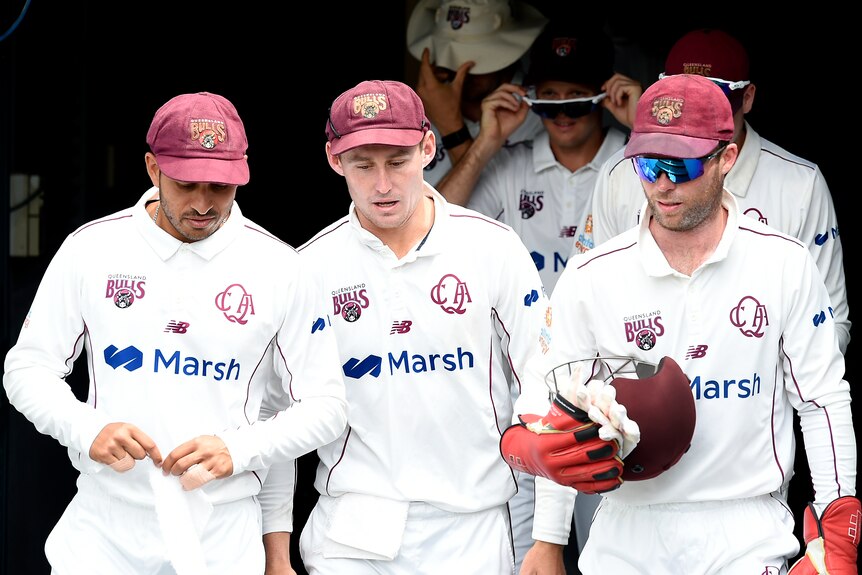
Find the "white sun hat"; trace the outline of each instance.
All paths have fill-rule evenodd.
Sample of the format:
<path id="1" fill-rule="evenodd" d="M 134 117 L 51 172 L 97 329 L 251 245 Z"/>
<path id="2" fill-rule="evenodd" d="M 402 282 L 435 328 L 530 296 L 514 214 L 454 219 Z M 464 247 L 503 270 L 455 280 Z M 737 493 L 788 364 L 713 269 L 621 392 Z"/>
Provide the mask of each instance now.
<path id="1" fill-rule="evenodd" d="M 475 65 L 470 70 L 470 74 L 485 74 L 504 69 L 525 55 L 548 21 L 536 8 L 523 2 L 500 0 L 460 0 L 454 1 L 420 0 L 409 17 L 406 36 L 408 50 L 417 60 L 421 60 L 423 49 L 429 47 L 431 63 L 455 71 L 466 61 L 474 61 Z"/>

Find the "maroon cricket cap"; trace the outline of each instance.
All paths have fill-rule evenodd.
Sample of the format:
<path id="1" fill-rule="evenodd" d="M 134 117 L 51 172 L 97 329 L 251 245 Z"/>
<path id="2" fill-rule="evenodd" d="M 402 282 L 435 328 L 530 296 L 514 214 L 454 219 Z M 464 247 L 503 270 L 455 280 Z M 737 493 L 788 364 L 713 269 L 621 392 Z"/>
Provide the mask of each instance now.
<path id="1" fill-rule="evenodd" d="M 728 82 L 744 82 L 749 80 L 749 58 L 746 50 L 738 40 L 724 31 L 716 29 L 699 29 L 687 33 L 674 44 L 669 53 L 665 63 L 665 75 L 686 74 L 696 74 Z M 743 105 L 744 89 L 728 90 L 724 92 L 730 101 L 734 113 Z"/>
<path id="2" fill-rule="evenodd" d="M 331 146 L 331 155 L 338 155 L 357 147 L 367 145 L 384 145 L 408 147 L 418 144 L 430 127 L 421 100 L 412 88 L 398 81 L 376 80 L 364 81 L 337 97 L 330 108 L 325 131 Z"/>
<path id="3" fill-rule="evenodd" d="M 709 154 L 722 142 L 731 142 L 734 132 L 734 123 L 730 103 L 721 88 L 702 75 L 680 74 L 662 78 L 651 85 L 641 96 L 637 104 L 636 114 L 629 141 L 626 146 L 624 156 L 628 158 L 641 155 L 680 158 L 698 158 Z"/>
<path id="4" fill-rule="evenodd" d="M 634 481 L 650 479 L 659 475 L 677 463 L 689 449 L 696 425 L 696 410 L 689 379 L 672 358 L 666 356 L 660 360 L 655 375 L 640 379 L 616 378 L 611 382 L 616 390 L 616 402 L 626 407 L 627 416 L 639 425 L 641 439 L 634 449 L 625 457 L 622 478 L 627 481 Z"/>
<path id="5" fill-rule="evenodd" d="M 749 80 L 749 60 L 746 50 L 739 41 L 724 31 L 713 29 L 699 29 L 687 33 L 674 44 L 668 54 L 665 64 L 665 75 L 695 74 L 732 82 Z"/>
<path id="6" fill-rule="evenodd" d="M 158 163 L 160 170 L 172 179 L 187 182 L 208 182 L 235 185 L 246 185 L 249 180 L 249 168 L 246 155 L 248 144 L 244 126 L 233 104 L 222 96 L 206 92 L 179 95 L 169 100 L 157 110 L 147 134 L 147 142 Z"/>

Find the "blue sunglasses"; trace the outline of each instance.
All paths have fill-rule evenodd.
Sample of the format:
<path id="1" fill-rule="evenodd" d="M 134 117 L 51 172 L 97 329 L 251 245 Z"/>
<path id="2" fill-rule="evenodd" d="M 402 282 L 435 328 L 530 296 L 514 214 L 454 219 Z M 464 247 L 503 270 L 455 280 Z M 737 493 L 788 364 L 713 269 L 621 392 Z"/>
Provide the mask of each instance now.
<path id="1" fill-rule="evenodd" d="M 595 96 L 560 100 L 547 100 L 524 97 L 523 101 L 528 104 L 533 112 L 545 119 L 554 119 L 561 113 L 570 118 L 576 118 L 584 116 L 595 110 L 599 102 L 606 97 L 606 93 L 602 93 Z"/>
<path id="2" fill-rule="evenodd" d="M 632 158 L 635 171 L 641 179 L 651 183 L 655 183 L 663 171 L 673 184 L 681 184 L 703 176 L 705 164 L 723 151 L 727 144 L 722 142 L 715 151 L 708 155 L 698 158 L 683 159 L 671 158 L 655 158 L 639 156 Z"/>

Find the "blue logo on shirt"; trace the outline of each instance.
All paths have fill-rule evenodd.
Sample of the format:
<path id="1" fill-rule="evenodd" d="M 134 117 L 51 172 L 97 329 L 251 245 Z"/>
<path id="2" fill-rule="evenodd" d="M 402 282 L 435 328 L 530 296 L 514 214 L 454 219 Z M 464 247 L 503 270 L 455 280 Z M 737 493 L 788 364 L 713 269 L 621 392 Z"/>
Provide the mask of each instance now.
<path id="1" fill-rule="evenodd" d="M 438 370 L 453 371 L 474 368 L 474 359 L 473 354 L 458 347 L 455 352 L 442 354 L 434 353 L 428 355 L 414 354 L 410 355 L 406 350 L 396 354 L 389 351 L 387 357 L 390 375 L 394 375 L 399 370 L 406 374 L 415 373 L 434 372 Z M 352 358 L 343 364 L 343 371 L 346 377 L 354 379 L 359 379 L 368 374 L 376 378 L 380 376 L 382 365 L 382 358 L 375 355 L 370 355 L 362 360 Z"/>

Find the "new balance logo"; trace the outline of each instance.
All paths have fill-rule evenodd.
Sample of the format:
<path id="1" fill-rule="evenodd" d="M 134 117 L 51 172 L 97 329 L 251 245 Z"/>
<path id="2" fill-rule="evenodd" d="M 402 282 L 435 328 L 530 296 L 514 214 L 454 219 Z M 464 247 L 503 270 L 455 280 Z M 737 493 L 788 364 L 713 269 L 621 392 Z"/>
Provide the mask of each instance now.
<path id="1" fill-rule="evenodd" d="M 191 325 L 187 322 L 178 321 L 170 320 L 164 330 L 164 332 L 168 332 L 172 333 L 183 334 L 187 333 L 188 327 Z"/>
<path id="2" fill-rule="evenodd" d="M 109 345 L 104 351 L 105 362 L 115 370 L 119 367 L 123 367 L 128 371 L 134 371 L 142 367 L 143 363 L 143 353 L 132 345 L 120 351 L 115 345 Z"/>
<path id="3" fill-rule="evenodd" d="M 690 346 L 687 351 L 685 358 L 686 360 L 691 359 L 696 359 L 705 357 L 709 345 L 697 345 L 695 346 Z"/>
<path id="4" fill-rule="evenodd" d="M 412 324 L 412 320 L 406 320 L 402 321 L 397 321 L 393 322 L 391 329 L 390 334 L 404 334 L 409 332 L 411 328 Z"/>

